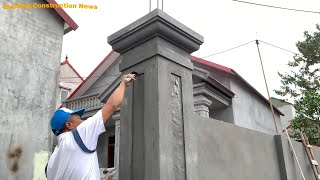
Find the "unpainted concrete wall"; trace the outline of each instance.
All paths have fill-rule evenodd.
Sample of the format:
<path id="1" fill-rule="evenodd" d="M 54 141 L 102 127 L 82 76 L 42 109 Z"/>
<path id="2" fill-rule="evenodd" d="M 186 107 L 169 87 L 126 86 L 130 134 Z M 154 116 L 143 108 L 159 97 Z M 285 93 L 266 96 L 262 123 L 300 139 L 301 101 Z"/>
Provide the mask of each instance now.
<path id="1" fill-rule="evenodd" d="M 56 102 L 56 92 L 58 80 L 62 42 L 64 30 L 63 26 L 64 22 L 53 9 L 33 9 L 29 10 L 21 9 L 16 9 L 8 10 L 0 9 L 0 16 L 0 116 L 0 138 L 1 142 L 0 151 L 0 179 L 10 180 L 13 179 L 23 179 L 44 178 L 44 167 L 49 155 L 52 132 L 49 127 L 49 122 L 55 108 Z M 25 4 L 34 3 L 46 3 L 42 0 L 8 0 L 0 2 L 1 9 L 4 3 L 8 4 L 19 3 Z M 13 152 L 8 157 L 8 151 Z"/>
<path id="2" fill-rule="evenodd" d="M 270 134 L 276 134 L 276 131 L 272 114 L 269 104 L 265 102 L 259 97 L 250 89 L 237 78 L 231 78 L 230 81 L 231 91 L 237 95 L 232 99 L 233 112 L 234 118 L 234 123 L 239 126 L 251 129 Z M 278 131 L 280 134 L 282 129 L 282 125 L 280 120 L 280 116 L 275 110 L 275 114 Z"/>
<path id="3" fill-rule="evenodd" d="M 295 114 L 295 110 L 293 106 L 290 104 L 288 105 L 287 105 L 277 108 L 286 115 L 282 116 L 281 115 L 282 129 L 283 129 L 289 126 L 290 125 L 290 121 L 294 118 Z"/>
<path id="4" fill-rule="evenodd" d="M 240 180 L 300 180 L 301 176 L 297 165 L 289 148 L 287 139 L 283 136 L 277 135 L 275 136 L 236 126 L 232 124 L 216 120 L 195 115 L 194 120 L 198 122 L 197 130 L 198 144 L 199 175 L 201 180 L 210 180 L 214 179 L 225 180 L 235 179 Z M 294 147 L 304 174 L 307 179 L 314 179 L 310 164 L 309 164 L 306 153 L 303 148 L 302 144 L 298 142 L 294 142 Z M 316 154 L 317 160 L 320 160 L 320 153 L 319 148 L 314 148 L 314 153 Z"/>

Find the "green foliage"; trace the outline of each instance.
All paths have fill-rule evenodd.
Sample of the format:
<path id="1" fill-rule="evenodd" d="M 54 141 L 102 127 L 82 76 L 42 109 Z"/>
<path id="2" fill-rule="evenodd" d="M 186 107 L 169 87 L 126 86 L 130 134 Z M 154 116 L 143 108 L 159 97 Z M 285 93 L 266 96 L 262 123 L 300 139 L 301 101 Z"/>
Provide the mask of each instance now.
<path id="1" fill-rule="evenodd" d="M 303 131 L 309 139 L 310 143 L 315 144 L 320 144 L 320 122 L 319 118 L 320 112 L 320 65 L 320 26 L 316 25 L 317 32 L 311 33 L 307 31 L 304 34 L 305 40 L 297 42 L 296 45 L 301 55 L 295 55 L 294 60 L 289 62 L 288 65 L 292 71 L 289 73 L 278 73 L 281 78 L 282 85 L 279 90 L 275 90 L 276 94 L 283 96 L 289 96 L 294 99 L 294 106 L 296 110 L 296 115 L 291 123 L 293 131 L 291 135 L 296 138 L 300 138 L 299 131 Z"/>
<path id="2" fill-rule="evenodd" d="M 292 130 L 291 136 L 295 137 L 296 138 L 300 138 L 300 136 L 299 131 L 304 132 L 307 136 L 311 144 L 315 144 L 319 145 L 320 143 L 320 123 L 319 119 L 320 111 L 320 93 L 315 90 L 311 90 L 306 93 L 303 98 L 301 98 L 295 101 L 294 106 L 296 110 L 296 116 L 291 123 L 293 131 Z"/>

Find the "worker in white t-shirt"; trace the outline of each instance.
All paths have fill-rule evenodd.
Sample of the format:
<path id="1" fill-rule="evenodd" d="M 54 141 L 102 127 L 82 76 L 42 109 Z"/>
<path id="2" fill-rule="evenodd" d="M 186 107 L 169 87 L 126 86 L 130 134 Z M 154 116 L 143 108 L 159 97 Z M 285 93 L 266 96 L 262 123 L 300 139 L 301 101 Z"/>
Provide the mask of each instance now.
<path id="1" fill-rule="evenodd" d="M 129 86 L 135 79 L 135 74 L 127 74 L 122 77 L 119 87 L 116 89 L 107 101 L 105 105 L 93 116 L 84 121 L 79 118 L 84 114 L 84 109 L 81 109 L 73 111 L 66 108 L 61 108 L 55 111 L 50 123 L 52 129 L 58 139 L 58 144 L 50 158 L 46 168 L 46 173 L 48 180 L 100 180 L 100 175 L 97 154 L 95 150 L 97 145 L 98 138 L 101 133 L 105 132 L 105 127 L 104 125 L 113 113 L 122 103 L 124 96 L 125 88 Z"/>

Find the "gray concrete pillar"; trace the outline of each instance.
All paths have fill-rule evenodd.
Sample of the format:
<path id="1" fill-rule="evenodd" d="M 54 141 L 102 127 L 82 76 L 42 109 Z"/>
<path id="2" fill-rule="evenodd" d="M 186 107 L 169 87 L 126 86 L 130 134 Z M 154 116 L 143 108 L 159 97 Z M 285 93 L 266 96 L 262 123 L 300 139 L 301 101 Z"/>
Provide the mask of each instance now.
<path id="1" fill-rule="evenodd" d="M 120 65 L 120 70 L 123 74 L 130 72 L 135 71 L 141 74 L 134 83 L 126 91 L 125 99 L 121 107 L 121 123 L 119 169 L 119 179 L 124 180 L 198 180 L 197 158 L 196 129 L 197 122 L 193 121 L 194 112 L 192 76 L 193 67 L 190 54 L 198 49 L 203 42 L 203 37 L 158 9 L 156 9 L 128 26 L 108 37 L 108 42 L 112 46 L 113 50 L 121 54 L 122 62 Z"/>
<path id="2" fill-rule="evenodd" d="M 194 96 L 194 103 L 195 113 L 198 115 L 205 117 L 209 117 L 209 107 L 210 107 L 212 103 L 213 102 L 209 100 L 206 96 L 202 95 L 198 95 Z"/>
<path id="3" fill-rule="evenodd" d="M 120 137 L 120 111 L 116 111 L 114 115 L 112 117 L 115 121 L 115 145 L 114 154 L 115 152 L 114 157 L 114 166 L 116 169 L 116 174 L 114 178 L 114 179 L 118 179 L 119 165 L 119 153 Z"/>

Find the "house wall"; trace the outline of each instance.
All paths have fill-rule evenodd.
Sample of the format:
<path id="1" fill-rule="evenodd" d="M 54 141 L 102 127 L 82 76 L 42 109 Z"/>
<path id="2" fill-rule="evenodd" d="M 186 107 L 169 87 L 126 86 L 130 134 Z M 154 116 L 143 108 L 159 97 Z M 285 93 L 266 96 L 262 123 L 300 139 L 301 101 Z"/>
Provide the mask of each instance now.
<path id="1" fill-rule="evenodd" d="M 61 105 L 62 104 L 61 99 L 61 90 L 63 89 L 67 91 L 68 91 L 69 95 L 68 96 L 72 94 L 75 89 L 80 85 L 82 81 L 74 71 L 68 64 L 64 64 L 60 66 L 60 67 L 59 86 L 57 94 L 58 94 L 56 101 L 57 103 L 56 108 L 59 108 Z"/>
<path id="2" fill-rule="evenodd" d="M 289 126 L 290 125 L 290 121 L 294 118 L 295 114 L 295 110 L 293 106 L 291 105 L 286 105 L 278 108 L 282 113 L 283 111 L 284 116 L 281 116 L 282 128 L 283 129 Z"/>
<path id="3" fill-rule="evenodd" d="M 231 103 L 230 106 L 226 108 L 217 110 L 210 110 L 209 113 L 209 117 L 220 120 L 222 120 L 222 121 L 234 124 L 233 107 Z"/>
<path id="4" fill-rule="evenodd" d="M 55 109 L 56 101 L 56 92 L 58 81 L 62 43 L 64 31 L 64 22 L 53 9 L 30 9 L 32 10 L 18 9 L 8 10 L 0 9 L 0 16 L 0 106 L 0 138 L 1 142 L 0 151 L 0 179 L 12 180 L 15 179 L 44 179 L 44 167 L 48 160 L 48 157 L 51 146 L 51 137 L 52 133 L 49 127 L 49 121 Z M 4 2 L 8 4 L 19 3 L 25 4 L 34 3 L 45 3 L 45 1 L 39 0 L 7 0 L 0 2 L 0 7 L 3 7 Z M 13 151 L 16 150 L 16 155 L 8 156 L 8 151 Z"/>
<path id="5" fill-rule="evenodd" d="M 60 66 L 60 74 L 59 81 L 62 82 L 73 84 L 77 86 L 81 84 L 82 82 L 82 81 L 74 71 L 68 64 L 65 64 Z"/>
<path id="6" fill-rule="evenodd" d="M 287 141 L 284 136 L 276 135 L 276 136 L 263 133 L 240 127 L 220 121 L 195 115 L 194 119 L 198 122 L 197 127 L 197 137 L 199 172 L 199 179 L 204 180 L 210 180 L 214 179 L 225 180 L 235 179 L 240 180 L 300 180 L 301 178 L 300 172 L 291 152 Z M 302 144 L 298 142 L 293 142 L 296 153 L 303 172 L 306 179 L 314 179 L 314 177 L 305 151 Z M 320 152 L 319 148 L 313 148 L 317 160 L 320 160 Z"/>
<path id="7" fill-rule="evenodd" d="M 270 108 L 269 104 L 265 102 L 259 97 L 250 89 L 236 78 L 230 78 L 230 83 L 231 91 L 235 93 L 236 95 L 232 100 L 233 111 L 234 119 L 234 123 L 239 126 L 251 129 L 270 134 L 276 134 L 273 117 Z M 280 116 L 275 110 L 276 121 L 279 133 L 281 133 L 281 127 Z"/>

